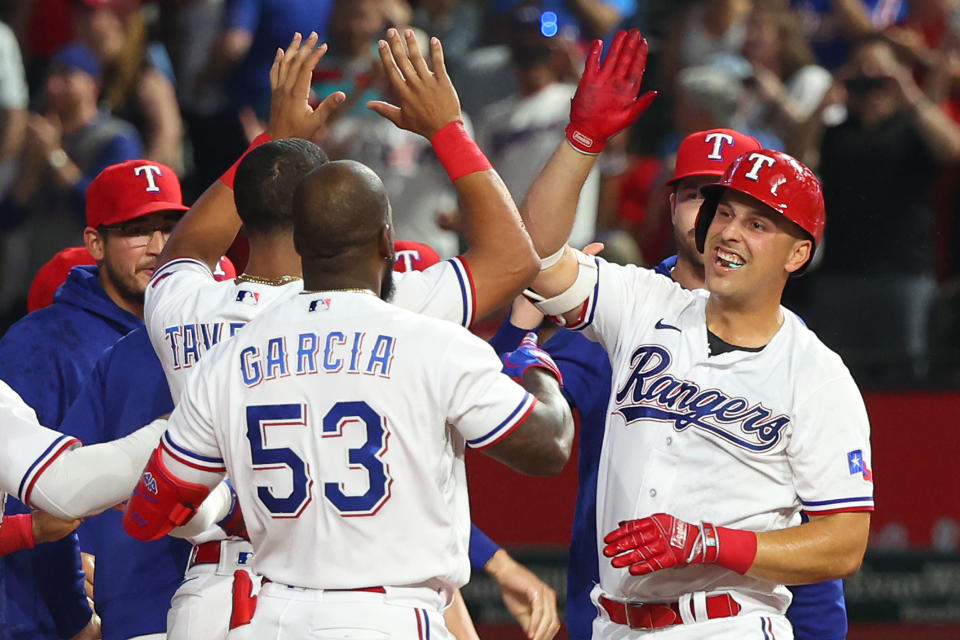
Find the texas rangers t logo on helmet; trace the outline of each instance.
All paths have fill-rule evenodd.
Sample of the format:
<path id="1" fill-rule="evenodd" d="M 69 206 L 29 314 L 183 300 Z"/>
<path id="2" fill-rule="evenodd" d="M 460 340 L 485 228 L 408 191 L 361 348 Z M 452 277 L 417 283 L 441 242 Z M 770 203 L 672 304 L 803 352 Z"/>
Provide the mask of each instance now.
<path id="1" fill-rule="evenodd" d="M 712 132 L 705 136 L 705 142 L 713 144 L 712 152 L 706 157 L 711 160 L 720 161 L 724 161 L 723 152 L 724 144 L 733 145 L 736 143 L 732 135 L 720 132 Z"/>
<path id="2" fill-rule="evenodd" d="M 755 181 L 759 181 L 758 171 L 765 165 L 772 168 L 776 163 L 775 159 L 769 156 L 755 152 L 748 155 L 748 160 L 753 162 L 752 168 L 745 175 L 746 178 Z"/>
<path id="3" fill-rule="evenodd" d="M 161 167 L 154 165 L 142 165 L 135 168 L 134 172 L 137 177 L 143 175 L 146 177 L 148 185 L 145 190 L 152 193 L 162 191 L 156 182 L 155 177 L 162 175 Z"/>

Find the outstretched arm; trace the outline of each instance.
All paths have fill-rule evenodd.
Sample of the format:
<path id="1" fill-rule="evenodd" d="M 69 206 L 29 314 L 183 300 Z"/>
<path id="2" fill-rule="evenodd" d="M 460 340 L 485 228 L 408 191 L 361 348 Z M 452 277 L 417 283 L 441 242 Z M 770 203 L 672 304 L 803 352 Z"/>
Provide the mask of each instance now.
<path id="1" fill-rule="evenodd" d="M 572 229 L 580 191 L 608 138 L 632 124 L 650 104 L 657 94 L 650 91 L 638 97 L 647 59 L 647 43 L 636 29 L 629 32 L 620 31 L 615 37 L 605 59 L 601 65 L 602 42 L 596 40 L 591 48 L 584 73 L 572 102 L 570 121 L 566 131 L 567 140 L 563 142 L 534 181 L 521 206 L 521 216 L 543 263 L 543 267 L 532 288 L 547 299 L 568 290 L 578 278 L 579 266 L 576 257 L 565 244 Z"/>
<path id="2" fill-rule="evenodd" d="M 781 584 L 806 584 L 851 576 L 859 570 L 866 548 L 869 531 L 870 513 L 852 511 L 812 517 L 809 523 L 781 530 L 756 533 L 749 531 L 715 526 L 709 523 L 687 523 L 666 514 L 658 514 L 637 520 L 627 521 L 604 538 L 604 553 L 615 567 L 628 567 L 631 575 L 641 575 L 664 569 L 699 564 L 715 564 L 739 573 L 766 579 Z M 676 535 L 677 530 L 685 531 L 686 535 Z"/>
<path id="3" fill-rule="evenodd" d="M 463 256 L 473 278 L 476 297 L 475 317 L 481 317 L 506 304 L 529 284 L 537 272 L 537 259 L 530 239 L 524 229 L 516 205 L 504 184 L 475 143 L 464 130 L 458 97 L 445 68 L 442 46 L 438 38 L 430 38 L 431 71 L 421 53 L 413 30 L 405 29 L 402 40 L 397 30 L 389 29 L 386 41 L 380 41 L 379 53 L 390 84 L 399 102 L 398 106 L 379 101 L 369 102 L 367 106 L 400 127 L 422 135 L 431 141 L 434 150 L 450 176 L 466 216 L 465 233 L 469 249 Z"/>
<path id="4" fill-rule="evenodd" d="M 312 71 L 328 49 L 325 43 L 316 48 L 318 36 L 312 32 L 304 42 L 298 32 L 285 52 L 279 48 L 270 71 L 271 97 L 270 118 L 266 133 L 255 140 L 254 145 L 273 139 L 293 137 L 310 139 L 345 98 L 343 92 L 334 92 L 314 109 L 309 106 L 308 101 Z M 202 261 L 213 270 L 223 253 L 230 247 L 241 227 L 234 200 L 232 179 L 239 161 L 219 180 L 207 189 L 180 221 L 171 235 L 159 259 L 158 267 L 176 258 L 189 257 Z"/>

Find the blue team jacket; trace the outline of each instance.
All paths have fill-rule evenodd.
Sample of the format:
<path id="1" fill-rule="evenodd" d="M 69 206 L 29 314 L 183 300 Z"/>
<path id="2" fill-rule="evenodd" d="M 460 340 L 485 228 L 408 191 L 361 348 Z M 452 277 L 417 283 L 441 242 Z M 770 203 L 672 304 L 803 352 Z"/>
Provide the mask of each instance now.
<path id="1" fill-rule="evenodd" d="M 73 269 L 50 306 L 27 315 L 11 327 L 0 341 L 0 375 L 36 412 L 41 423 L 56 429 L 102 352 L 125 334 L 143 324 L 139 318 L 115 305 L 100 285 L 97 266 L 80 266 Z M 59 637 L 68 638 L 79 632 L 87 623 L 91 614 L 83 589 L 83 575 L 80 569 L 78 539 L 75 534 L 56 542 L 8 555 L 0 559 L 0 640 L 52 640 Z M 27 511 L 18 501 L 9 498 L 6 511 L 23 513 Z"/>

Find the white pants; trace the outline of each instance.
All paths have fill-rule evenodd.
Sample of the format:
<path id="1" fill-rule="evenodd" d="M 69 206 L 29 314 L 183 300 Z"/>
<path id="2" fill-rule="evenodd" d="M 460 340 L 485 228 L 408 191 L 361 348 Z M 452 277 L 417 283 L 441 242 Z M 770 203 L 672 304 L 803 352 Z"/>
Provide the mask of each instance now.
<path id="1" fill-rule="evenodd" d="M 445 626 L 442 610 L 443 604 L 440 595 L 428 589 L 398 589 L 387 594 L 352 591 L 337 591 L 297 588 L 269 582 L 263 586 L 258 597 L 256 612 L 250 625 L 251 637 L 265 640 L 456 640 Z"/>
<path id="2" fill-rule="evenodd" d="M 233 574 L 236 569 L 249 569 L 246 565 L 250 557 L 250 544 L 244 541 L 222 541 L 220 564 L 201 564 L 187 569 L 184 579 L 171 601 L 171 607 L 167 615 L 167 640 L 226 640 L 233 604 Z M 255 590 L 261 579 L 251 572 Z"/>
<path id="3" fill-rule="evenodd" d="M 700 621 L 692 620 L 681 624 L 653 629 L 632 629 L 625 625 L 612 622 L 603 608 L 598 605 L 598 598 L 602 591 L 597 585 L 591 593 L 591 599 L 599 612 L 592 625 L 592 640 L 793 640 L 792 626 L 784 615 L 762 611 L 743 611 L 737 616 Z"/>

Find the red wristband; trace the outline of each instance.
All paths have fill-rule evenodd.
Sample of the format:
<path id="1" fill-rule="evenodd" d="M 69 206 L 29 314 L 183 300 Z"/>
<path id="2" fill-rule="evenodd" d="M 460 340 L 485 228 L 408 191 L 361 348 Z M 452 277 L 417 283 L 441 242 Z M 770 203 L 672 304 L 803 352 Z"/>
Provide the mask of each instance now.
<path id="1" fill-rule="evenodd" d="M 452 182 L 462 177 L 473 173 L 492 169 L 492 166 L 477 144 L 470 137 L 467 133 L 462 122 L 454 120 L 438 130 L 431 139 L 431 143 L 436 154 Z"/>
<path id="2" fill-rule="evenodd" d="M 225 185 L 232 190 L 234 187 L 235 176 L 238 166 L 250 151 L 262 144 L 272 141 L 273 139 L 270 135 L 265 132 L 256 137 L 251 143 L 249 147 L 231 167 L 221 176 L 220 181 Z"/>
<path id="3" fill-rule="evenodd" d="M 757 537 L 755 532 L 751 531 L 721 527 L 715 527 L 718 544 L 718 553 L 715 563 L 740 574 L 746 574 L 755 560 L 757 552 Z"/>
<path id="4" fill-rule="evenodd" d="M 33 548 L 35 544 L 33 533 L 32 514 L 22 514 L 5 517 L 0 525 L 0 556 L 23 549 Z"/>

